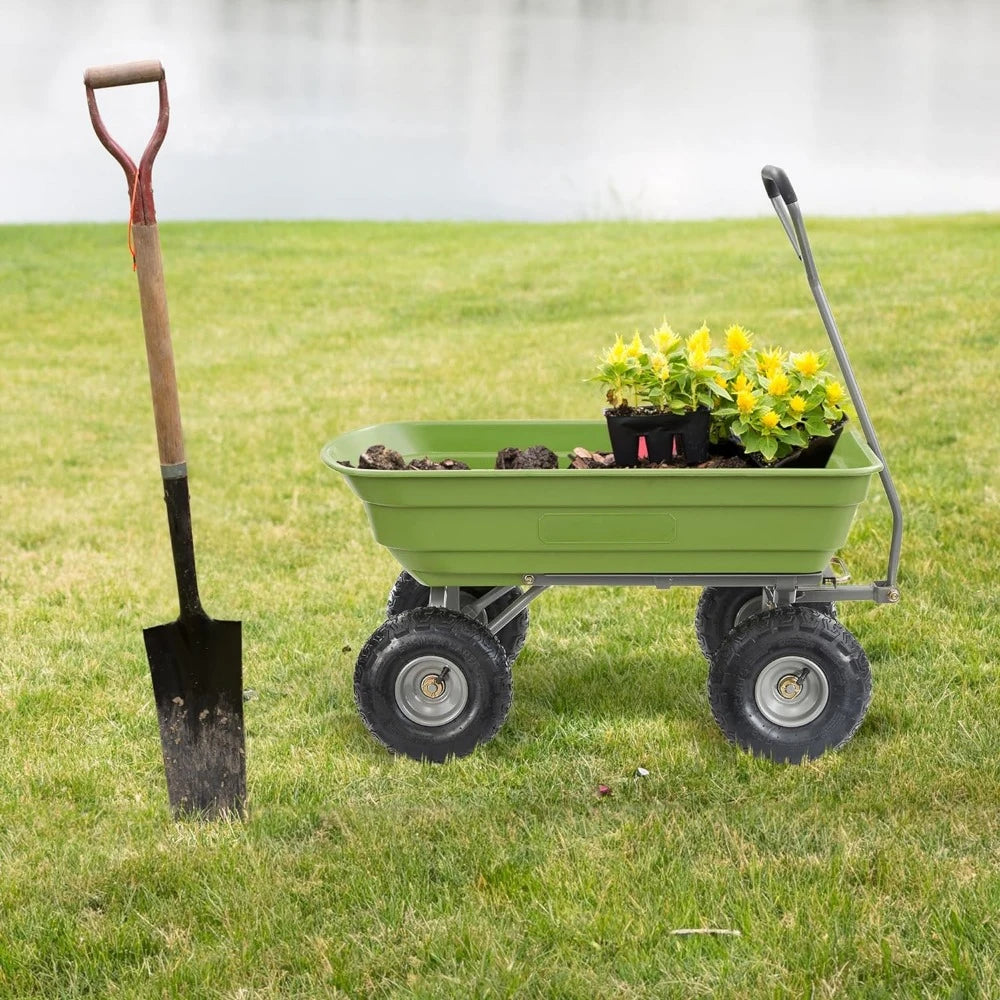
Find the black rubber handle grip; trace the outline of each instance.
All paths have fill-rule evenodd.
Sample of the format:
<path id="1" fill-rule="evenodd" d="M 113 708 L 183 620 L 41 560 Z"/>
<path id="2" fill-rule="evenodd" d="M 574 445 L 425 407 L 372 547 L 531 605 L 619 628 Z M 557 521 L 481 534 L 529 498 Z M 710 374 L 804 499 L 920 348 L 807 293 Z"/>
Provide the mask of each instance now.
<path id="1" fill-rule="evenodd" d="M 760 170 L 767 196 L 772 199 L 780 195 L 786 204 L 791 204 L 797 201 L 797 196 L 787 175 L 782 168 L 771 165 L 766 165 Z"/>

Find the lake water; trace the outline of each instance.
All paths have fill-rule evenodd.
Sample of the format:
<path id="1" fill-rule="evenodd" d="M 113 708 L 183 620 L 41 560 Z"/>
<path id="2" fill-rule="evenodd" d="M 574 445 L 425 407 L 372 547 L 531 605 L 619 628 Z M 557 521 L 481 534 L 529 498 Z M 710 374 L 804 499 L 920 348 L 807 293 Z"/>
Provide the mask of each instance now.
<path id="1" fill-rule="evenodd" d="M 160 219 L 321 218 L 550 220 L 746 216 L 770 212 L 758 178 L 760 165 L 771 161 L 788 169 L 806 213 L 851 214 L 961 211 L 1000 208 L 1000 3 L 990 0 L 783 0 L 740 3 L 703 0 L 97 0 L 84 5 L 52 0 L 15 1 L 5 9 L 0 47 L 0 222 L 123 219 L 128 209 L 123 175 L 91 132 L 81 79 L 85 66 L 158 57 L 166 68 L 172 106 L 170 130 L 153 173 Z M 138 155 L 155 120 L 155 86 L 100 91 L 108 127 Z"/>

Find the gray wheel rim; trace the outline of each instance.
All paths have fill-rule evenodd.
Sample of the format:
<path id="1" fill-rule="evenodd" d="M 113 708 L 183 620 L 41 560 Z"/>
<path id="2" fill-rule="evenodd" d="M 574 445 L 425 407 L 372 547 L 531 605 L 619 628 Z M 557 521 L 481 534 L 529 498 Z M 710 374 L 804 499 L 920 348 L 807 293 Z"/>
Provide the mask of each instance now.
<path id="1" fill-rule="evenodd" d="M 825 673 L 814 661 L 798 656 L 787 656 L 771 661 L 761 670 L 755 685 L 754 694 L 757 707 L 770 722 L 786 728 L 797 728 L 810 724 L 824 711 L 829 699 L 829 685 Z"/>
<path id="2" fill-rule="evenodd" d="M 488 627 L 488 616 L 485 608 L 476 613 L 471 611 L 470 606 L 476 599 L 463 590 L 460 593 L 460 601 L 461 613 L 468 618 Z"/>
<path id="3" fill-rule="evenodd" d="M 411 721 L 419 725 L 430 727 L 439 727 L 448 724 L 461 714 L 468 702 L 468 686 L 465 675 L 457 665 L 448 659 L 437 656 L 421 656 L 407 663 L 398 674 L 395 684 L 395 698 L 400 711 Z"/>
<path id="4" fill-rule="evenodd" d="M 736 613 L 734 623 L 734 627 L 741 624 L 750 617 L 759 613 L 763 610 L 763 600 L 762 596 L 757 596 L 747 601 L 739 607 Z"/>

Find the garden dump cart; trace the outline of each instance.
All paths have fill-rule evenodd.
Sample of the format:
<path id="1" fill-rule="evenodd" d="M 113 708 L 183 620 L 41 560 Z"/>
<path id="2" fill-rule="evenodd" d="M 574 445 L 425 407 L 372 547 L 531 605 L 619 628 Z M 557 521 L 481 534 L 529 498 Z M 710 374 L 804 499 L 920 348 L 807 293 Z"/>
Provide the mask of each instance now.
<path id="1" fill-rule="evenodd" d="M 871 673 L 864 650 L 836 616 L 836 602 L 895 603 L 903 521 L 898 496 L 818 276 L 794 190 L 783 170 L 768 165 L 762 172 L 765 188 L 800 260 L 855 407 L 862 434 L 848 426 L 823 468 L 544 470 L 497 470 L 492 465 L 499 449 L 544 443 L 563 455 L 579 445 L 595 451 L 609 449 L 604 422 L 415 422 L 382 424 L 344 434 L 325 445 L 323 458 L 363 500 L 376 540 L 388 548 L 404 568 L 389 596 L 386 620 L 362 647 L 355 671 L 355 693 L 363 720 L 377 738 L 393 751 L 432 762 L 467 753 L 497 732 L 511 701 L 511 666 L 526 638 L 529 604 L 551 586 L 702 586 L 696 617 L 698 640 L 709 663 L 708 690 L 712 711 L 726 738 L 761 756 L 795 763 L 845 743 L 859 727 L 871 698 Z M 852 586 L 836 553 L 846 540 L 855 513 L 877 472 L 890 504 L 892 529 L 885 580 Z M 462 471 L 385 471 L 352 467 L 359 454 L 378 442 L 408 457 L 454 458 L 471 466 Z"/>

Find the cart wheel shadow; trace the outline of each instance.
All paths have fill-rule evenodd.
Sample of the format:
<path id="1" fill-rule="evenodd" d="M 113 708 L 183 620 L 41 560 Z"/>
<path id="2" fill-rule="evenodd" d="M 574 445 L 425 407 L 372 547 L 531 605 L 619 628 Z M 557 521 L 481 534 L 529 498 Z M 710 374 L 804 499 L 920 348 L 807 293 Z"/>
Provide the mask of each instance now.
<path id="1" fill-rule="evenodd" d="M 609 645 L 596 647 L 548 648 L 540 644 L 530 645 L 514 667 L 514 702 L 507 728 L 545 728 L 545 719 L 552 716 L 605 722 L 616 719 L 680 718 L 710 722 L 705 695 L 706 663 L 698 653 L 685 651 L 656 655 L 645 649 L 615 648 Z"/>

